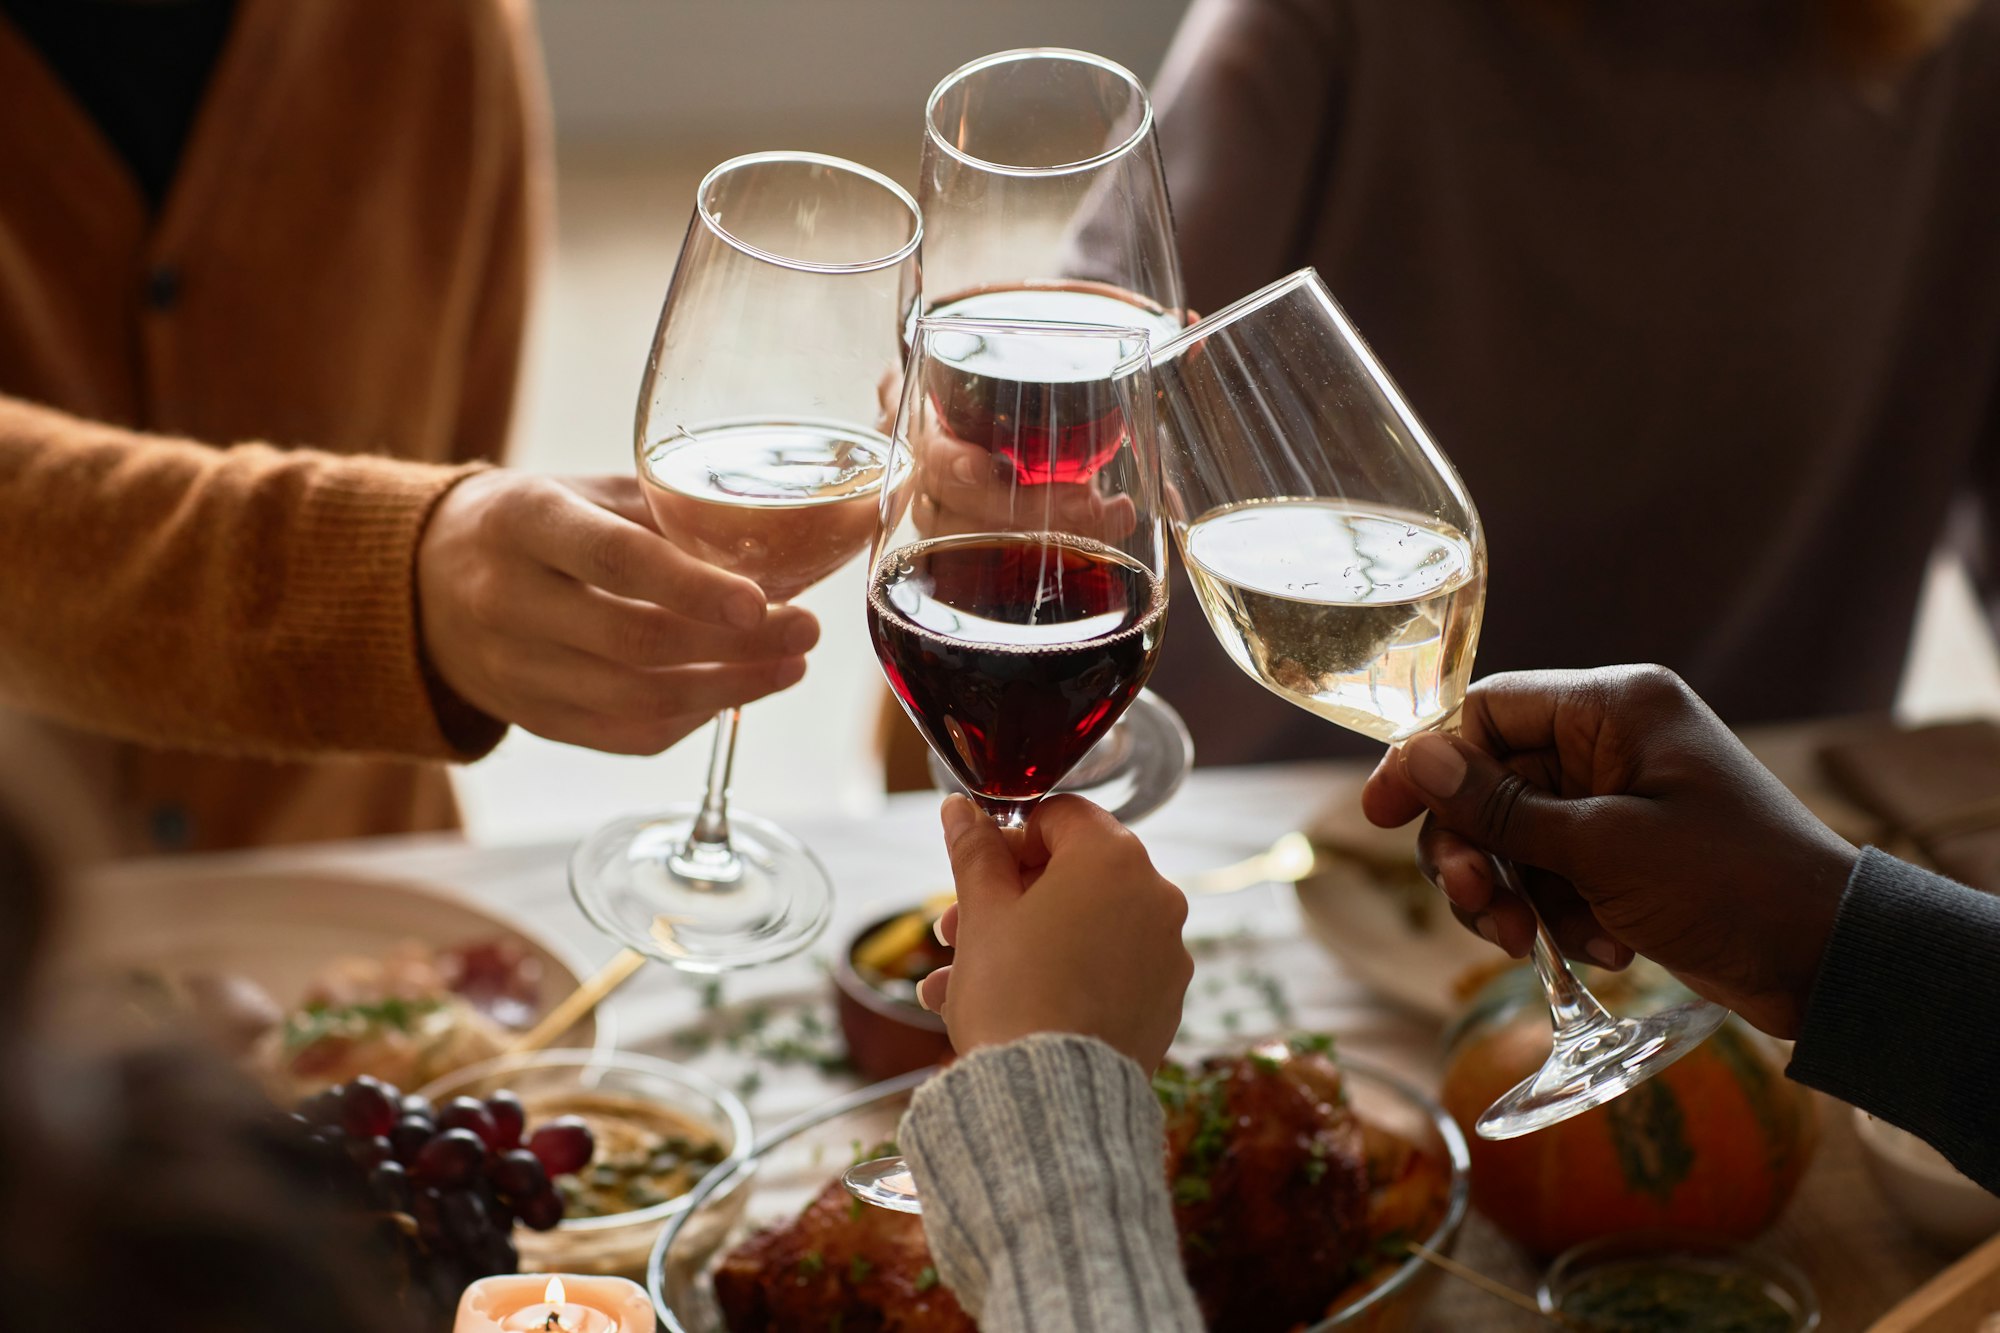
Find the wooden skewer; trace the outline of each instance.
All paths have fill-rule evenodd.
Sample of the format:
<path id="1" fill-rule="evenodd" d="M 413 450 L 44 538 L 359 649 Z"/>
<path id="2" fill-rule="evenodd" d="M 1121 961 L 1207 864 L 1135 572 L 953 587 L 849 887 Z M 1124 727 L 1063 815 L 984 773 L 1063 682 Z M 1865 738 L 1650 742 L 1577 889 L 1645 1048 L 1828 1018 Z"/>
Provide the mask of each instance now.
<path id="1" fill-rule="evenodd" d="M 595 1009 L 601 1002 L 633 976 L 646 960 L 644 955 L 632 949 L 624 949 L 556 1006 L 533 1027 L 510 1044 L 506 1053 L 512 1055 L 531 1053 L 549 1045 Z"/>
<path id="2" fill-rule="evenodd" d="M 1407 1247 L 1411 1253 L 1443 1271 L 1495 1297 L 1540 1316 L 1556 1327 L 1581 1333 L 1590 1333 L 1589 1326 L 1559 1312 L 1544 1312 L 1533 1298 L 1419 1243 L 1409 1242 Z"/>

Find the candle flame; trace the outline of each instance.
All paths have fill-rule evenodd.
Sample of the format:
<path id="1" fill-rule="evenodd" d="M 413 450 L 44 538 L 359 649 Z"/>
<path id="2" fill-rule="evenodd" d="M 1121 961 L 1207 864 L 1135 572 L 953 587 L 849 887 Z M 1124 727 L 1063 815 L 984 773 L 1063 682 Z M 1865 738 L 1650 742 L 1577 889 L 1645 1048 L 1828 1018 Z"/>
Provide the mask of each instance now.
<path id="1" fill-rule="evenodd" d="M 545 1289 L 544 1303 L 551 1306 L 560 1306 L 566 1304 L 566 1293 L 560 1277 L 552 1276 Z"/>

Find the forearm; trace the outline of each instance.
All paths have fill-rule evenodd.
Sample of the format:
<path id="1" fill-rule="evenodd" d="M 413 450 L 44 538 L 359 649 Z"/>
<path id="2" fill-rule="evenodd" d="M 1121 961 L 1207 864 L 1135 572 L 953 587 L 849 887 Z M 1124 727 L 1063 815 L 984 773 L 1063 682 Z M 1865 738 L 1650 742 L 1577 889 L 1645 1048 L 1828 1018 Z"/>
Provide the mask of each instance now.
<path id="1" fill-rule="evenodd" d="M 1075 1036 L 1046 1034 L 975 1052 L 919 1089 L 898 1139 L 914 1170 L 924 1202 L 924 1227 L 941 1277 L 986 1333 L 1174 1333 L 1198 1333 L 1202 1324 L 1183 1271 L 1165 1183 L 1163 1117 L 1144 1072 L 1104 1043 Z"/>
<path id="2" fill-rule="evenodd" d="M 444 735 L 424 673 L 416 625 L 414 568 L 417 545 L 432 507 L 466 470 L 247 445 L 224 450 L 97 425 L 0 395 L 0 701 L 86 729 L 155 744 L 277 757 L 340 752 L 436 759 L 466 757 L 497 742 L 500 726 L 487 719 L 459 730 L 462 748 Z"/>
<path id="3" fill-rule="evenodd" d="M 1862 856 L 1846 888 L 1788 1073 L 1795 1078 L 1924 1137 L 1985 1188 L 2000 1193 L 2000 900 L 1868 849 Z"/>

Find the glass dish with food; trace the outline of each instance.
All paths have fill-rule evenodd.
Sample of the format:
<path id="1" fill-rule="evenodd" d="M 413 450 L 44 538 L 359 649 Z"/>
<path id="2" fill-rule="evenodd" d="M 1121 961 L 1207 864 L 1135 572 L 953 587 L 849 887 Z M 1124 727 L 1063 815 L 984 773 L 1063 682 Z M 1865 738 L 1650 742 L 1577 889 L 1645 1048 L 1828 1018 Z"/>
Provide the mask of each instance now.
<path id="1" fill-rule="evenodd" d="M 1543 1312 L 1584 1333 L 1811 1333 L 1821 1322 L 1817 1299 L 1807 1279 L 1792 1266 L 1723 1239 L 1693 1232 L 1643 1231 L 1605 1237 L 1574 1247 L 1555 1260 L 1537 1289 L 1537 1301 Z"/>
<path id="2" fill-rule="evenodd" d="M 1408 1251 L 1408 1240 L 1448 1253 L 1466 1211 L 1468 1158 L 1462 1133 L 1435 1103 L 1391 1076 L 1357 1063 L 1335 1061 L 1322 1038 L 1268 1043 L 1163 1073 L 1155 1084 L 1169 1123 L 1162 1149 L 1185 1264 L 1210 1327 L 1237 1333 L 1402 1333 L 1439 1275 Z M 918 1071 L 847 1097 L 773 1132 L 739 1168 L 712 1178 L 661 1236 L 647 1273 L 656 1308 L 669 1333 L 820 1333 L 828 1327 L 922 1327 L 942 1333 L 971 1333 L 974 1327 L 931 1267 L 918 1217 L 858 1205 L 839 1184 L 841 1170 L 858 1158 L 893 1150 L 892 1137 L 912 1091 L 931 1071 Z M 746 1208 L 732 1177 L 755 1169 L 759 1187 Z"/>
<path id="3" fill-rule="evenodd" d="M 512 1092 L 525 1107 L 528 1136 L 551 1124 L 581 1122 L 595 1148 L 587 1166 L 574 1173 L 557 1173 L 553 1179 L 566 1204 L 564 1220 L 551 1232 L 522 1234 L 518 1241 L 524 1271 L 639 1274 L 661 1228 L 687 1210 L 697 1189 L 714 1177 L 727 1177 L 730 1188 L 713 1195 L 716 1216 L 742 1207 L 754 1132 L 746 1109 L 737 1097 L 691 1069 L 636 1053 L 559 1050 L 487 1061 L 458 1071 L 421 1090 L 440 1106 L 455 1097 L 486 1098 L 503 1089 Z"/>

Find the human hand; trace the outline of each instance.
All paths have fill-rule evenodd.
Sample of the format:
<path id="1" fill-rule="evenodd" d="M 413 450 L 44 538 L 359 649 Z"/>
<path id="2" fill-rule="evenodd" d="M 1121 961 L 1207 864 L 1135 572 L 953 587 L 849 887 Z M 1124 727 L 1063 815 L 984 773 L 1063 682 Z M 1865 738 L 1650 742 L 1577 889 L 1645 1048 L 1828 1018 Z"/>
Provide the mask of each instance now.
<path id="1" fill-rule="evenodd" d="M 656 754 L 697 729 L 716 713 L 788 687 L 804 676 L 803 654 L 818 641 L 818 621 L 802 608 L 768 606 L 757 583 L 705 564 L 679 550 L 655 531 L 634 478 L 625 477 L 557 479 L 498 469 L 473 475 L 452 488 L 435 509 L 420 542 L 417 563 L 420 628 L 427 660 L 439 680 L 467 705 L 545 737 L 614 753 Z"/>
<path id="2" fill-rule="evenodd" d="M 1781 1038 L 1797 1032 L 1842 893 L 1859 853 L 1811 814 L 1670 670 L 1648 666 L 1503 674 L 1479 682 L 1467 695 L 1461 735 L 1424 734 L 1393 748 L 1367 781 L 1362 806 L 1372 822 L 1388 828 L 1427 813 L 1418 860 L 1462 920 L 1515 956 L 1525 956 L 1535 936 L 1529 905 L 1497 884 L 1482 848 L 1513 860 L 1563 951 L 1620 967 L 1636 952 L 1656 960 L 1697 991 Z"/>
<path id="3" fill-rule="evenodd" d="M 925 978 L 918 993 L 925 1007 L 941 1013 L 959 1054 L 1044 1031 L 1077 1033 L 1100 1038 L 1151 1072 L 1164 1057 L 1179 1026 L 1182 1000 L 1194 966 L 1180 935 L 1188 911 L 1184 895 L 1154 869 L 1140 841 L 1099 807 L 1076 795 L 1053 796 L 1038 804 L 1023 834 L 1013 841 L 962 795 L 944 803 L 942 818 L 959 898 L 940 923 L 940 934 L 956 951 L 954 962 Z"/>

